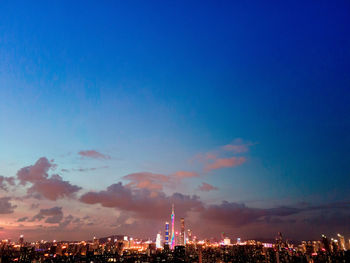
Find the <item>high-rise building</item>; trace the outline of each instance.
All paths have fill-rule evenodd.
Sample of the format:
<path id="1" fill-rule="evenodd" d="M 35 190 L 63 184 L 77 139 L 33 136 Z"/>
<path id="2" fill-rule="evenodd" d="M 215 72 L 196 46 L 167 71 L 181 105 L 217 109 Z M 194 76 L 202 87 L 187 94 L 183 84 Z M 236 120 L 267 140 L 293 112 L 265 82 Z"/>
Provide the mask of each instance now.
<path id="1" fill-rule="evenodd" d="M 338 234 L 339 240 L 340 249 L 342 250 L 346 250 L 345 241 L 344 235 L 343 237 L 341 234 Z"/>
<path id="2" fill-rule="evenodd" d="M 166 222 L 165 225 L 165 245 L 169 245 L 169 222 Z"/>
<path id="3" fill-rule="evenodd" d="M 157 249 L 162 248 L 161 243 L 161 235 L 162 234 L 158 233 L 156 239 L 156 247 Z"/>
<path id="4" fill-rule="evenodd" d="M 185 244 L 185 222 L 184 218 L 181 218 L 180 220 L 181 224 L 180 239 L 180 245 L 184 246 Z"/>
<path id="5" fill-rule="evenodd" d="M 20 235 L 19 242 L 20 245 L 23 245 L 24 241 L 24 236 L 22 235 Z"/>
<path id="6" fill-rule="evenodd" d="M 173 249 L 174 249 L 175 245 L 175 216 L 174 209 L 174 205 L 173 203 L 172 208 L 171 220 L 172 228 L 171 239 L 170 248 Z"/>
<path id="7" fill-rule="evenodd" d="M 189 240 L 191 243 L 192 239 L 192 232 L 189 228 L 187 231 L 188 242 Z"/>

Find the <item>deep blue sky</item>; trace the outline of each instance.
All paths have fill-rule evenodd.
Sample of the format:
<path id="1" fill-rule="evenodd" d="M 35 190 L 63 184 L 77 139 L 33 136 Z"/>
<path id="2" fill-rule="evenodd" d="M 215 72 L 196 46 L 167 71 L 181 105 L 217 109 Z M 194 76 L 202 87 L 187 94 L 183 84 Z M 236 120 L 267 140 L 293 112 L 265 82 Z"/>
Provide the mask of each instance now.
<path id="1" fill-rule="evenodd" d="M 201 194 L 204 200 L 245 202 L 260 207 L 307 202 L 331 202 L 349 200 L 350 168 L 350 26 L 350 1 L 0 1 L 0 175 L 13 176 L 19 168 L 32 164 L 41 156 L 54 159 L 61 168 L 108 165 L 106 169 L 84 175 L 76 173 L 65 174 L 64 178 L 87 189 L 99 190 L 119 180 L 126 174 L 141 171 L 169 174 L 179 170 L 194 170 L 201 174 L 201 180 L 190 179 L 182 191 L 189 193 L 202 181 L 215 185 L 220 190 Z M 239 137 L 250 145 L 246 163 L 239 166 L 205 173 L 191 161 L 197 154 L 210 152 L 232 142 Z M 72 156 L 79 151 L 93 149 L 112 156 L 105 164 L 94 160 L 89 163 Z"/>

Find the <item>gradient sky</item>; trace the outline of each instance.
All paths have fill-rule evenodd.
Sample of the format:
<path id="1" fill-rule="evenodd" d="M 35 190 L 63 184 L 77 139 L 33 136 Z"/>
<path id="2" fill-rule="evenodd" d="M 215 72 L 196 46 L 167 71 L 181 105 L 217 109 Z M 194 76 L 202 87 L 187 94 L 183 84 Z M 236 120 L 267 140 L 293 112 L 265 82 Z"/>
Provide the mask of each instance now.
<path id="1" fill-rule="evenodd" d="M 274 237 L 279 230 L 292 239 L 314 239 L 325 233 L 333 236 L 338 232 L 350 236 L 350 28 L 350 1 L 33 1 L 0 1 L 0 238 L 15 238 L 23 232 L 26 239 L 91 239 L 92 235 L 125 234 L 154 238 L 170 215 L 171 203 L 175 203 L 177 219 L 184 215 L 187 224 L 199 237 L 219 237 L 222 231 L 233 238 Z"/>

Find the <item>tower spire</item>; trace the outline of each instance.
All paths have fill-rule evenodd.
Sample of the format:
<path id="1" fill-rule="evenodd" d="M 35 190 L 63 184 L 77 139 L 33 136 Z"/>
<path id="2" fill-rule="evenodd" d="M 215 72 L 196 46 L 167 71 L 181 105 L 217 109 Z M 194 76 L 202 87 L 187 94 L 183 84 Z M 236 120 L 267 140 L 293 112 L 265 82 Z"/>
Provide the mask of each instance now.
<path id="1" fill-rule="evenodd" d="M 175 229 L 174 231 L 175 225 L 175 219 L 174 204 L 172 204 L 172 208 L 171 221 L 172 226 L 171 241 L 170 245 L 171 249 L 174 249 L 175 245 Z"/>

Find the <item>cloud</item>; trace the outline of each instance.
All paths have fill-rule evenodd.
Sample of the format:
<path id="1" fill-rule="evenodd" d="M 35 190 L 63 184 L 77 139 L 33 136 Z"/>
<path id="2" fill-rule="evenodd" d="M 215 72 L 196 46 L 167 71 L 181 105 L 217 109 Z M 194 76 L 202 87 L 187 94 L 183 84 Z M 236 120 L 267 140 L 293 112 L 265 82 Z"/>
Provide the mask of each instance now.
<path id="1" fill-rule="evenodd" d="M 249 147 L 254 144 L 249 142 L 245 142 L 241 139 L 236 139 L 231 143 L 220 147 L 215 150 L 210 152 L 197 154 L 192 160 L 200 162 L 204 165 L 204 171 L 208 172 L 214 170 L 225 168 L 234 167 L 240 165 L 246 161 L 246 157 L 242 156 L 239 156 L 249 151 Z"/>
<path id="2" fill-rule="evenodd" d="M 94 150 L 85 150 L 78 152 L 79 155 L 83 157 L 98 159 L 110 159 L 112 158 L 108 155 L 103 154 Z"/>
<path id="3" fill-rule="evenodd" d="M 128 187 L 131 187 L 141 189 L 147 189 L 151 191 L 159 191 L 163 190 L 163 187 L 173 187 L 184 179 L 189 178 L 196 177 L 200 176 L 195 172 L 183 171 L 179 171 L 169 175 L 151 173 L 149 172 L 142 172 L 129 174 L 123 177 L 124 180 L 129 181 Z"/>
<path id="4" fill-rule="evenodd" d="M 204 168 L 205 171 L 210 171 L 223 168 L 233 167 L 238 166 L 242 164 L 246 161 L 246 158 L 244 157 L 232 157 L 228 158 L 220 158 L 216 159 L 212 162 L 211 163 L 207 163 Z"/>
<path id="5" fill-rule="evenodd" d="M 110 166 L 102 166 L 104 167 L 99 167 L 83 168 L 74 168 L 71 170 L 76 171 L 83 172 L 94 171 L 100 169 L 110 168 L 108 167 Z"/>
<path id="6" fill-rule="evenodd" d="M 26 215 L 25 217 L 22 217 L 17 220 L 17 222 L 24 222 L 28 220 L 29 219 Z"/>
<path id="7" fill-rule="evenodd" d="M 155 195 L 147 189 L 133 189 L 123 186 L 121 182 L 108 186 L 107 190 L 96 192 L 89 192 L 81 196 L 80 201 L 87 204 L 100 204 L 104 207 L 116 208 L 131 213 L 140 218 L 157 219 L 163 219 L 168 217 L 170 206 L 174 203 L 177 208 L 178 213 L 184 215 L 188 212 L 194 210 L 198 210 L 202 208 L 202 204 L 197 196 L 192 196 L 175 193 L 169 197 L 162 192 L 159 192 Z"/>
<path id="8" fill-rule="evenodd" d="M 17 207 L 16 205 L 12 205 L 10 202 L 11 198 L 9 197 L 4 197 L 0 198 L 0 214 L 9 214 L 13 213 L 15 208 Z"/>
<path id="9" fill-rule="evenodd" d="M 230 144 L 228 144 L 221 147 L 222 150 L 235 153 L 237 154 L 244 153 L 249 151 L 249 147 L 254 144 L 249 142 L 245 142 L 241 139 L 236 139 Z"/>
<path id="10" fill-rule="evenodd" d="M 54 163 L 49 162 L 47 158 L 45 157 L 41 157 L 41 158 L 37 160 L 37 162 L 33 165 L 21 168 L 17 173 L 17 177 L 22 185 L 25 185 L 27 182 L 34 183 L 41 180 L 45 180 L 48 176 L 47 172 L 48 173 L 49 169 L 55 167 Z"/>
<path id="11" fill-rule="evenodd" d="M 62 221 L 63 217 L 62 207 L 51 207 L 53 208 L 44 209 L 40 209 L 39 213 L 34 216 L 31 220 L 32 221 L 40 221 L 45 218 L 46 218 L 45 222 L 50 224 L 54 224 L 59 223 Z"/>
<path id="12" fill-rule="evenodd" d="M 81 187 L 74 185 L 70 184 L 68 181 L 64 181 L 61 176 L 55 174 L 49 177 L 48 172 L 51 169 L 57 167 L 51 161 L 50 163 L 46 157 L 42 157 L 33 165 L 25 167 L 21 169 L 17 172 L 17 177 L 22 185 L 31 184 L 31 187 L 27 188 L 27 193 L 35 197 L 42 197 L 46 198 L 50 200 L 56 200 L 60 198 L 69 197 L 74 197 L 75 193 L 81 189 Z"/>
<path id="13" fill-rule="evenodd" d="M 203 181 L 202 186 L 201 184 L 198 188 L 198 190 L 202 191 L 207 192 L 215 190 L 218 190 L 218 188 L 214 186 L 204 182 Z"/>
<path id="14" fill-rule="evenodd" d="M 202 218 L 211 221 L 215 221 L 223 225 L 230 225 L 235 227 L 245 225 L 256 222 L 265 217 L 277 216 L 284 217 L 299 213 L 303 210 L 291 207 L 280 207 L 268 209 L 252 208 L 248 207 L 244 204 L 242 204 L 231 202 L 224 201 L 219 205 L 211 205 L 207 207 L 204 211 L 203 209 Z"/>
<path id="15" fill-rule="evenodd" d="M 195 177 L 199 177 L 199 174 L 195 172 L 183 171 L 179 171 L 175 173 L 172 176 L 172 177 L 180 179 L 187 178 Z"/>
<path id="16" fill-rule="evenodd" d="M 140 173 L 135 173 L 129 174 L 123 177 L 124 180 L 126 180 L 130 182 L 127 186 L 134 187 L 141 189 L 147 189 L 153 191 L 157 191 L 162 190 L 164 185 L 168 185 L 170 182 L 170 177 L 162 174 L 158 174 L 147 172 L 138 172 Z"/>
<path id="17" fill-rule="evenodd" d="M 8 177 L 2 176 L 0 174 L 0 190 L 3 190 L 7 192 L 8 191 L 8 187 L 7 186 L 9 185 L 14 186 L 15 184 L 14 179 L 16 178 L 12 177 Z"/>
<path id="18" fill-rule="evenodd" d="M 29 194 L 39 194 L 44 197 L 50 200 L 56 200 L 60 198 L 69 197 L 71 198 L 75 196 L 75 193 L 79 191 L 81 187 L 75 185 L 71 185 L 68 181 L 63 181 L 61 177 L 59 175 L 55 174 L 49 178 L 39 181 L 35 182 L 27 191 Z"/>

